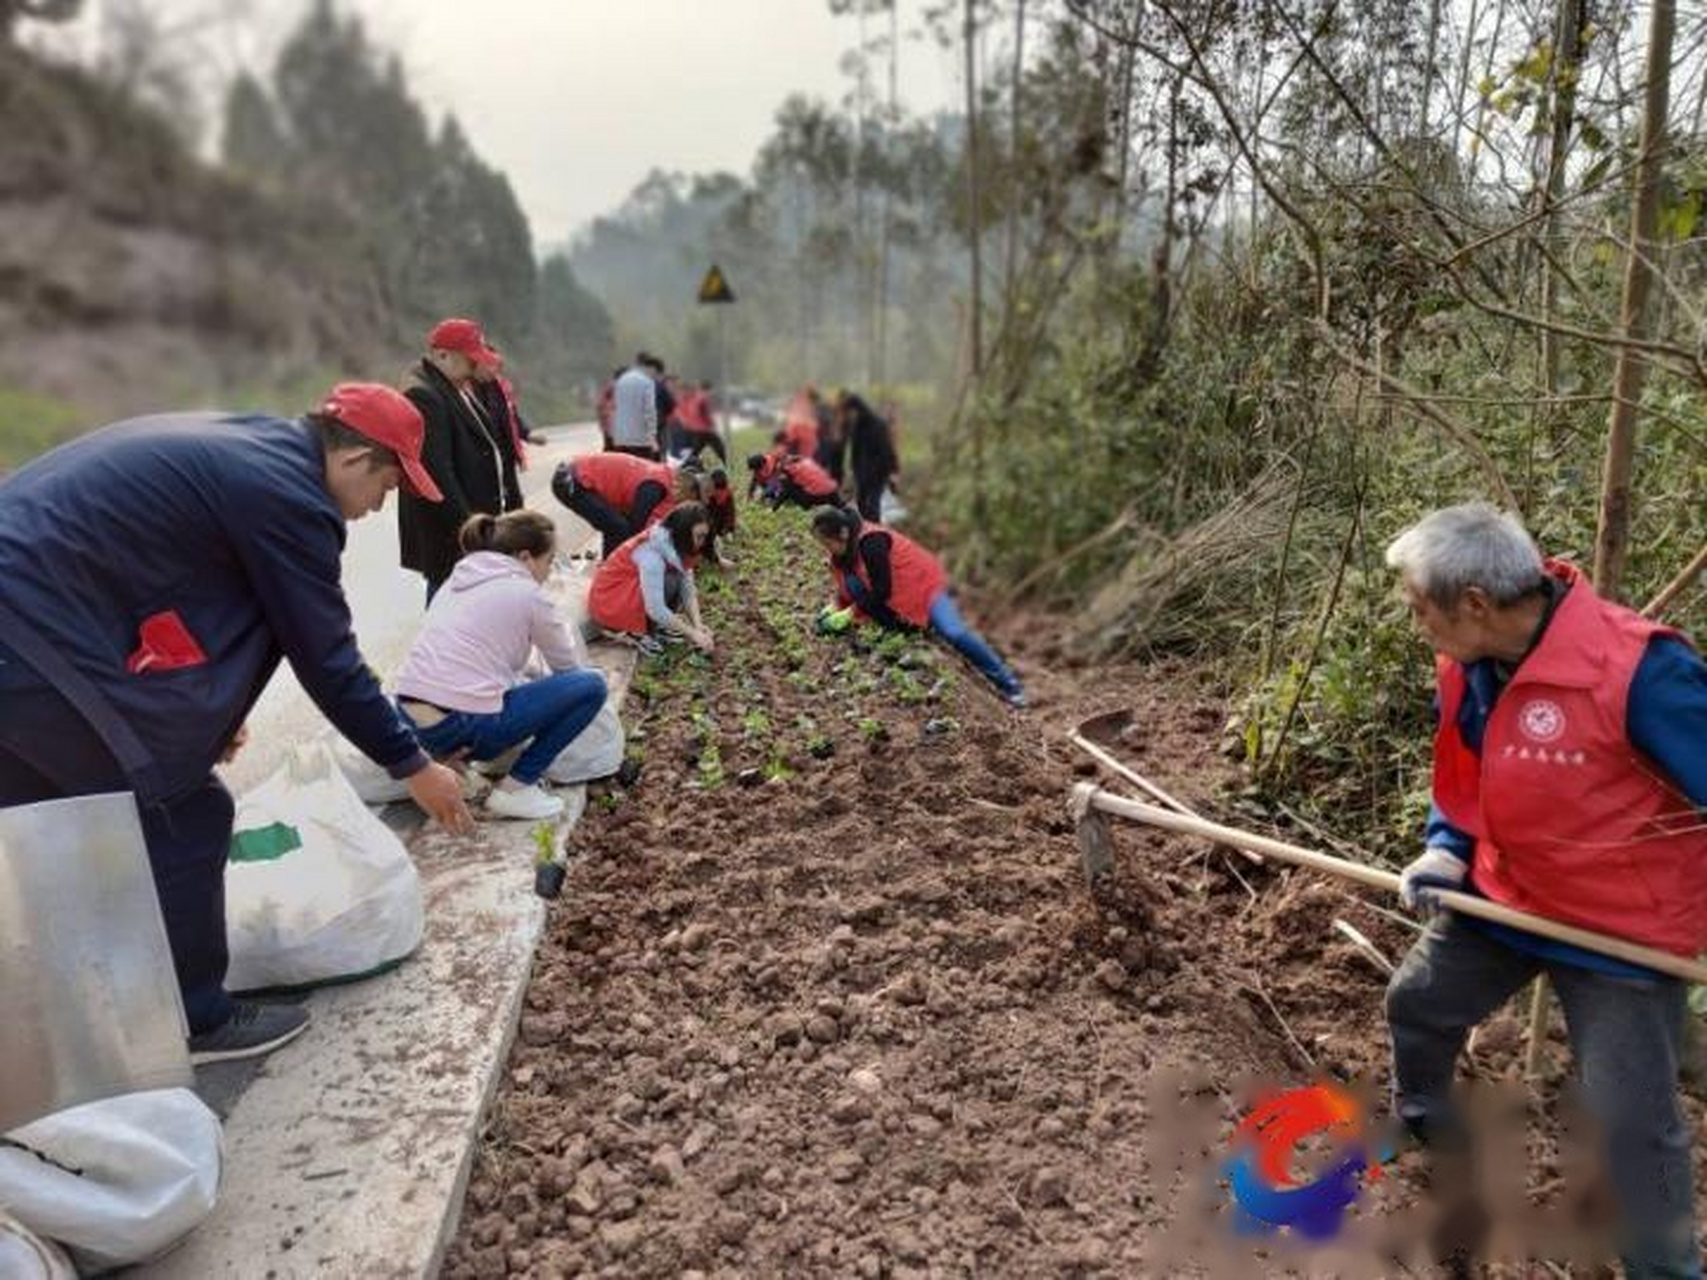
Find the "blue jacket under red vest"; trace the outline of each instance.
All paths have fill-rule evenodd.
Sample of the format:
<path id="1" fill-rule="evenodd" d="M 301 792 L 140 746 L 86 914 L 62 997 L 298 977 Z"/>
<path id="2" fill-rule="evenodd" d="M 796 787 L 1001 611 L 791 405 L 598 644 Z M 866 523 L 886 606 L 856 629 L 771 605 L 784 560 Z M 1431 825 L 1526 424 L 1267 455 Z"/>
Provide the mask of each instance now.
<path id="1" fill-rule="evenodd" d="M 1463 725 L 1468 683 L 1463 665 L 1443 658 L 1438 663 L 1441 709 L 1435 746 L 1434 805 L 1441 820 L 1474 840 L 1471 879 L 1477 892 L 1515 908 L 1691 957 L 1707 945 L 1707 834 L 1693 799 L 1632 744 L 1628 721 L 1631 687 L 1652 641 L 1677 634 L 1599 597 L 1570 565 L 1550 564 L 1562 594 L 1536 646 L 1523 660 L 1486 713 L 1480 743 L 1465 742 Z"/>
<path id="2" fill-rule="evenodd" d="M 259 416 L 181 414 L 135 419 L 86 435 L 39 458 L 0 483 L 0 601 L 35 628 L 112 706 L 152 756 L 164 800 L 202 783 L 283 658 L 288 658 L 303 687 L 342 734 L 396 777 L 407 776 L 428 762 L 358 651 L 340 581 L 346 525 L 325 485 L 323 454 L 306 422 Z"/>

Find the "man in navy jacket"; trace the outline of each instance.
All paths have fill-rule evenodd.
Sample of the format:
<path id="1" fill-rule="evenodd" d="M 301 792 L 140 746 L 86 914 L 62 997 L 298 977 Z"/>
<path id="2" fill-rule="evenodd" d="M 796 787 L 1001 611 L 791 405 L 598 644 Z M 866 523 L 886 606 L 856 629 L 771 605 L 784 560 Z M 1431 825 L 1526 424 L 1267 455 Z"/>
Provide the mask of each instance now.
<path id="1" fill-rule="evenodd" d="M 342 384 L 305 419 L 209 414 L 164 415 L 121 422 L 50 451 L 0 484 L 0 806 L 118 790 L 135 791 L 190 1030 L 192 1059 L 208 1061 L 267 1053 L 301 1032 L 307 1017 L 300 1008 L 235 1003 L 222 987 L 227 964 L 223 887 L 234 801 L 211 769 L 240 745 L 245 717 L 283 657 L 289 660 L 303 687 L 342 734 L 401 780 L 428 815 L 457 831 L 472 826 L 455 772 L 429 761 L 359 655 L 340 581 L 346 522 L 377 511 L 398 484 L 432 501 L 439 493 L 421 463 L 421 415 L 400 392 L 375 384 Z"/>

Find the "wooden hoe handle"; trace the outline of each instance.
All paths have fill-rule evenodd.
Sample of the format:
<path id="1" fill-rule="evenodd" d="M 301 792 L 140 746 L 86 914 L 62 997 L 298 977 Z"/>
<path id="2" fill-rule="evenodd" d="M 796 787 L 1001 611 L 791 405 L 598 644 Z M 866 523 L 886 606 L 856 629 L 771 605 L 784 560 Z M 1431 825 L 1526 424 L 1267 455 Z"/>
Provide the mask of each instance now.
<path id="1" fill-rule="evenodd" d="M 1397 894 L 1401 877 L 1390 871 L 1316 851 L 1109 793 L 1086 782 L 1074 786 L 1075 811 L 1098 811 L 1181 834 L 1196 836 Z M 1695 983 L 1707 983 L 1707 964 L 1504 906 L 1481 897 L 1457 891 L 1430 891 L 1443 907 L 1654 970 Z"/>

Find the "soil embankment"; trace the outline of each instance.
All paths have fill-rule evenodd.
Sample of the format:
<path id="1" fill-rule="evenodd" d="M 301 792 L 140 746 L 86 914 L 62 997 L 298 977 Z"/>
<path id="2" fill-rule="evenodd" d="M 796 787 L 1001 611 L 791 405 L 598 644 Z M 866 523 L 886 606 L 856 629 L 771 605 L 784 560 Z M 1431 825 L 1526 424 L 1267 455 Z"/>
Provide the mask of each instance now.
<path id="1" fill-rule="evenodd" d="M 1115 880 L 1097 902 L 1084 889 L 1065 798 L 1085 768 L 1064 733 L 1092 713 L 1128 706 L 1139 724 L 1122 745 L 1138 765 L 1183 798 L 1208 804 L 1229 766 L 1215 753 L 1223 712 L 1185 670 L 1063 670 L 1045 631 L 1010 623 L 1007 637 L 1039 705 L 1016 716 L 934 646 L 903 640 L 856 649 L 809 631 L 827 582 L 799 515 L 749 516 L 736 568 L 710 605 L 720 644 L 715 662 L 679 655 L 643 667 L 626 713 L 645 761 L 639 786 L 597 798 L 574 835 L 570 883 L 548 926 L 503 1092 L 488 1127 L 446 1276 L 613 1274 L 1162 1274 L 1158 1251 L 1179 1204 L 1146 1168 L 1153 1068 L 1178 1065 L 1205 1084 L 1223 1128 L 1239 1111 L 1238 1087 L 1252 1076 L 1299 1084 L 1324 1071 L 1385 1089 L 1384 973 L 1333 925 L 1342 918 L 1396 959 L 1411 933 L 1334 882 L 1250 865 L 1193 843 L 1121 826 Z M 1479 1037 L 1475 1061 L 1489 1075 L 1514 1070 L 1518 1023 L 1506 1012 Z M 1414 1200 L 1412 1156 L 1365 1196 L 1365 1208 Z"/>

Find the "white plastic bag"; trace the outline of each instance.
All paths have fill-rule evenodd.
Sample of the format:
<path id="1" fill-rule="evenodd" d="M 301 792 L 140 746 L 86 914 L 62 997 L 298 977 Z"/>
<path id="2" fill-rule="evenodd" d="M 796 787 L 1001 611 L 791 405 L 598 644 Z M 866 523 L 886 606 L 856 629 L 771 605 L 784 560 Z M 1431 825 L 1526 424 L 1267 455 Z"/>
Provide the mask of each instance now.
<path id="1" fill-rule="evenodd" d="M 77 1274 L 66 1254 L 55 1243 L 41 1238 L 4 1212 L 0 1210 L 0 1276 L 12 1280 L 77 1280 Z"/>
<path id="2" fill-rule="evenodd" d="M 370 760 L 340 735 L 331 740 L 331 749 L 340 768 L 359 798 L 367 805 L 383 805 L 407 799 L 410 793 L 404 781 L 392 778 L 386 770 Z"/>
<path id="3" fill-rule="evenodd" d="M 607 698 L 594 720 L 561 752 L 547 769 L 546 778 L 554 784 L 568 784 L 608 777 L 616 773 L 622 764 L 625 750 L 625 734 L 615 700 Z"/>
<path id="4" fill-rule="evenodd" d="M 188 1089 L 171 1089 L 135 1093 L 89 1103 L 50 1115 L 10 1133 L 0 1145 L 0 1205 L 30 1232 L 65 1246 L 80 1271 L 98 1272 L 156 1257 L 188 1234 L 214 1209 L 222 1172 L 222 1137 L 219 1119 Z M 0 1275 L 13 1276 L 0 1251 Z M 0 1226 L 0 1250 L 5 1248 L 4 1228 Z"/>
<path id="5" fill-rule="evenodd" d="M 278 771 L 238 799 L 232 857 L 225 878 L 230 965 L 225 984 L 233 991 L 305 986 L 368 975 L 399 962 L 419 945 L 424 924 L 419 874 L 399 838 L 361 803 L 324 741 L 295 750 Z"/>

